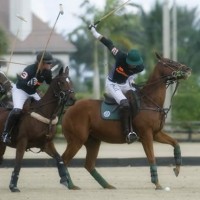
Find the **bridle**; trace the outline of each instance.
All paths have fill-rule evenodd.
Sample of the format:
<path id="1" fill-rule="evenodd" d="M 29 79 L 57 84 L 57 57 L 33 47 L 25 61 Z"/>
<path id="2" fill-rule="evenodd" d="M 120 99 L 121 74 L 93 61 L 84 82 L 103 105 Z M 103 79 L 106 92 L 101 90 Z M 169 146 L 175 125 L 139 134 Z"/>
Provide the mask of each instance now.
<path id="1" fill-rule="evenodd" d="M 186 72 L 182 70 L 187 67 L 186 66 L 186 65 L 181 64 L 177 62 L 175 62 L 171 60 L 159 60 L 158 62 L 162 64 L 162 66 L 170 68 L 172 72 L 171 75 L 167 75 L 165 78 L 167 86 L 168 85 L 170 85 L 174 83 L 174 82 L 178 82 L 178 81 L 181 77 L 185 77 L 190 75 L 192 73 L 190 72 Z"/>
<path id="2" fill-rule="evenodd" d="M 65 106 L 68 106 L 73 105 L 74 102 L 70 103 L 70 95 L 74 93 L 73 88 L 72 90 L 69 86 L 69 89 L 63 89 L 61 86 L 61 82 L 58 80 L 56 84 L 56 86 L 54 86 L 54 88 L 52 88 L 53 92 L 53 98 L 43 103 L 41 103 L 38 105 L 34 105 L 34 111 L 35 109 L 37 110 L 42 107 L 55 102 L 59 102 L 57 103 L 57 107 L 54 110 L 54 114 L 53 112 L 52 117 L 57 116 L 58 114 L 59 118 L 60 118 L 63 112 Z M 53 86 L 49 86 L 49 87 L 53 87 Z M 54 78 L 57 79 L 59 78 Z"/>
<path id="3" fill-rule="evenodd" d="M 62 90 L 60 86 L 60 83 L 58 82 L 59 91 L 57 92 L 58 91 L 54 90 L 54 96 L 59 99 L 58 104 L 58 105 L 57 109 L 56 109 L 59 116 L 59 120 L 60 119 L 62 114 L 64 110 L 65 105 L 66 106 L 70 106 L 74 104 L 74 102 L 70 102 L 70 95 L 74 93 L 74 91 L 72 89 Z"/>
<path id="4" fill-rule="evenodd" d="M 160 60 L 157 62 L 161 63 L 162 67 L 166 67 L 172 70 L 171 74 L 169 74 L 165 76 L 163 76 L 156 80 L 150 83 L 147 84 L 149 85 L 153 85 L 158 84 L 164 81 L 165 84 L 167 89 L 171 84 L 175 83 L 176 84 L 173 88 L 172 96 L 171 96 L 169 108 L 164 108 L 160 107 L 157 103 L 148 96 L 140 91 L 140 94 L 147 99 L 153 104 L 156 106 L 154 107 L 139 108 L 141 109 L 139 110 L 149 110 L 164 113 L 165 118 L 166 117 L 171 108 L 171 104 L 174 96 L 176 92 L 179 85 L 179 79 L 183 77 L 189 76 L 191 73 L 190 71 L 186 72 L 182 70 L 185 68 L 186 68 L 186 66 L 182 64 L 175 62 L 171 60 Z"/>

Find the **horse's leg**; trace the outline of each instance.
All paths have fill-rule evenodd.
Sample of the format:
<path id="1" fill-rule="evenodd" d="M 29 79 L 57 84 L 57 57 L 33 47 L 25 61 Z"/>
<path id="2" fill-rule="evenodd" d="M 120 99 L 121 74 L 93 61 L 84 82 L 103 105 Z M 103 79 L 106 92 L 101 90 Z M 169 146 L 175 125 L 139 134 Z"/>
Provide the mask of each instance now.
<path id="1" fill-rule="evenodd" d="M 101 142 L 100 140 L 90 137 L 85 144 L 87 152 L 86 157 L 85 167 L 88 171 L 93 177 L 103 188 L 110 189 L 115 189 L 115 187 L 111 185 L 99 174 L 95 168 L 96 159 L 99 151 L 99 149 Z"/>
<path id="2" fill-rule="evenodd" d="M 57 151 L 55 147 L 53 142 L 52 141 L 47 143 L 46 144 L 44 149 L 43 149 L 49 156 L 53 157 L 56 161 L 58 172 L 61 179 L 60 178 L 60 183 L 67 187 L 68 187 L 69 183 L 69 174 L 67 168 L 65 166 L 63 161 L 61 157 Z"/>
<path id="3" fill-rule="evenodd" d="M 17 186 L 18 179 L 20 170 L 21 168 L 21 164 L 24 154 L 27 144 L 27 140 L 25 139 L 21 139 L 18 143 L 16 147 L 16 151 L 15 166 L 13 171 L 12 174 L 10 182 L 9 187 L 12 193 L 13 192 L 20 192 L 20 191 Z"/>
<path id="4" fill-rule="evenodd" d="M 176 176 L 178 176 L 180 171 L 180 167 L 182 163 L 181 151 L 180 146 L 177 141 L 178 140 L 176 140 L 169 136 L 165 133 L 162 131 L 159 132 L 159 133 L 154 136 L 154 140 L 161 143 L 168 144 L 174 147 L 174 156 L 176 167 L 173 169 Z"/>
<path id="5" fill-rule="evenodd" d="M 76 154 L 78 151 L 82 146 L 82 144 L 76 141 L 79 141 L 77 140 L 72 140 L 75 142 L 70 141 L 70 142 L 68 141 L 67 147 L 65 151 L 62 156 L 62 158 L 66 166 L 69 163 Z M 74 185 L 70 176 L 70 173 L 68 177 L 69 179 L 69 183 L 68 188 L 71 189 L 76 190 L 81 189 L 78 186 Z"/>
<path id="6" fill-rule="evenodd" d="M 154 153 L 153 142 L 153 136 L 151 131 L 149 131 L 151 130 L 147 131 L 144 137 L 141 137 L 141 141 L 146 155 L 150 166 L 151 180 L 152 183 L 155 184 L 156 188 L 154 189 L 162 189 L 162 187 L 159 182 L 158 178 L 157 167 L 156 161 Z"/>
<path id="7" fill-rule="evenodd" d="M 5 152 L 6 148 L 6 145 L 0 142 L 0 166 L 2 164 L 3 160 L 3 156 Z"/>

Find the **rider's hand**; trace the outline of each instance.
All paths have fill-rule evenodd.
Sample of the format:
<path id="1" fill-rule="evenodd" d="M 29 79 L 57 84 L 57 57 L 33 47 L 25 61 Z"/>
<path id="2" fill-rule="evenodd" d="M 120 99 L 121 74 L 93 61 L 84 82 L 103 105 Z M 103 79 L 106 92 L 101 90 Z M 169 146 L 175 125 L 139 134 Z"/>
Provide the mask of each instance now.
<path id="1" fill-rule="evenodd" d="M 94 24 L 90 24 L 88 27 L 89 30 L 94 29 L 96 29 L 96 26 Z"/>
<path id="2" fill-rule="evenodd" d="M 101 39 L 102 35 L 96 31 L 96 26 L 94 24 L 90 24 L 88 27 L 91 32 L 96 39 Z"/>
<path id="3" fill-rule="evenodd" d="M 32 78 L 32 79 L 28 81 L 27 85 L 32 87 L 36 85 L 37 85 L 38 81 L 36 77 Z"/>

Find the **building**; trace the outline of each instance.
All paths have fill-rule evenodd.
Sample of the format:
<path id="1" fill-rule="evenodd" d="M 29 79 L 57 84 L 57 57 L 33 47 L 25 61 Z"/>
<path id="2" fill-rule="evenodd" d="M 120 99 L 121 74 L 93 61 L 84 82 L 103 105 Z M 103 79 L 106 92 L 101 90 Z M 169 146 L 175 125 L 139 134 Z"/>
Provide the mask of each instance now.
<path id="1" fill-rule="evenodd" d="M 34 62 L 37 52 L 45 50 L 52 52 L 54 57 L 62 61 L 65 65 L 69 65 L 69 58 L 70 54 L 76 51 L 75 46 L 65 39 L 62 35 L 58 34 L 54 31 L 52 33 L 52 27 L 49 27 L 47 23 L 42 22 L 39 18 L 32 13 L 31 8 L 31 4 L 30 0 L 1 0 L 0 13 L 0 28 L 5 31 L 10 43 L 9 51 L 6 55 L 2 55 L 0 59 L 6 60 L 2 68 L 3 72 L 4 70 L 8 76 L 16 76 L 16 74 L 21 72 L 26 65 Z M 23 19 L 19 18 L 23 15 Z M 15 64 L 19 62 L 21 64 Z"/>

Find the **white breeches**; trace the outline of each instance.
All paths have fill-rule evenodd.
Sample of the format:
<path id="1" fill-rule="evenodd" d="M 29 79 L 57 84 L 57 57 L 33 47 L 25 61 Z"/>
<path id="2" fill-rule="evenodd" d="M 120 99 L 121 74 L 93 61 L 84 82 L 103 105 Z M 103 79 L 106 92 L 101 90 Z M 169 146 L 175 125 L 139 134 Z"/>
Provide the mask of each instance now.
<path id="1" fill-rule="evenodd" d="M 38 101 L 39 99 L 40 101 L 40 97 L 37 93 L 30 95 L 28 94 L 22 90 L 17 88 L 16 85 L 13 85 L 12 91 L 13 107 L 16 108 L 22 109 L 25 102 L 29 97 L 33 97 L 34 99 Z"/>
<path id="2" fill-rule="evenodd" d="M 134 80 L 135 76 L 131 76 L 127 79 L 126 83 L 122 84 L 119 84 L 111 82 L 107 77 L 105 85 L 105 91 L 108 96 L 109 94 L 109 96 L 114 98 L 119 105 L 120 103 L 120 101 L 124 99 L 127 99 L 124 94 L 129 90 L 134 90 L 135 92 L 135 88 L 134 88 L 131 83 L 134 83 Z"/>

